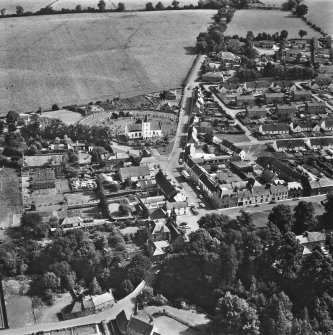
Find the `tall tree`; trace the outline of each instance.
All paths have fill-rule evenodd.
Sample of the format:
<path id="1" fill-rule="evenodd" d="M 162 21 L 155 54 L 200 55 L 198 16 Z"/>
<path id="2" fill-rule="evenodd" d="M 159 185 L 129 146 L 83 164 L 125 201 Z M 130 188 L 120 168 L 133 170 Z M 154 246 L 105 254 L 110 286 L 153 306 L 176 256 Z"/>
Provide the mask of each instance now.
<path id="1" fill-rule="evenodd" d="M 307 14 L 308 12 L 308 7 L 304 4 L 299 4 L 301 5 L 297 5 L 295 10 L 295 14 L 298 16 L 303 16 Z"/>
<path id="2" fill-rule="evenodd" d="M 248 304 L 244 299 L 240 298 L 236 295 L 234 295 L 229 292 L 227 292 L 224 296 L 218 300 L 216 308 L 214 321 L 213 323 L 216 330 L 216 334 L 235 335 L 233 334 L 242 335 L 255 335 L 260 334 L 259 329 L 259 321 L 257 311 Z"/>
<path id="3" fill-rule="evenodd" d="M 125 4 L 123 2 L 119 2 L 118 4 L 117 11 L 121 12 L 125 11 Z"/>
<path id="4" fill-rule="evenodd" d="M 254 35 L 252 31 L 248 31 L 246 37 L 246 46 L 247 48 L 251 48 L 253 47 Z"/>
<path id="5" fill-rule="evenodd" d="M 298 34 L 301 38 L 301 39 L 305 36 L 307 35 L 307 31 L 303 30 L 299 30 Z"/>
<path id="6" fill-rule="evenodd" d="M 290 206 L 282 204 L 281 204 L 272 208 L 271 212 L 268 217 L 269 222 L 270 222 L 276 225 L 280 230 L 283 233 L 287 232 L 291 230 L 293 226 L 293 217 Z"/>
<path id="7" fill-rule="evenodd" d="M 280 39 L 287 39 L 288 35 L 289 34 L 287 30 L 282 30 L 280 33 Z"/>
<path id="8" fill-rule="evenodd" d="M 160 11 L 164 9 L 164 6 L 162 2 L 158 2 L 155 7 L 157 11 L 158 10 Z"/>
<path id="9" fill-rule="evenodd" d="M 24 14 L 24 10 L 22 6 L 18 5 L 17 7 L 16 5 L 16 13 L 19 17 L 20 16 Z"/>
<path id="10" fill-rule="evenodd" d="M 305 231 L 310 230 L 315 228 L 318 223 L 316 218 L 315 217 L 315 209 L 313 203 L 304 201 L 300 201 L 296 207 L 294 209 L 294 230 L 295 234 L 301 234 Z"/>
<path id="11" fill-rule="evenodd" d="M 175 9 L 179 9 L 179 1 L 175 0 L 173 0 L 172 3 L 172 7 Z"/>
<path id="12" fill-rule="evenodd" d="M 155 9 L 152 2 L 148 2 L 147 4 L 146 2 L 146 11 L 154 11 Z"/>
<path id="13" fill-rule="evenodd" d="M 104 0 L 100 0 L 97 5 L 99 9 L 100 12 L 105 11 L 106 5 L 105 1 Z"/>

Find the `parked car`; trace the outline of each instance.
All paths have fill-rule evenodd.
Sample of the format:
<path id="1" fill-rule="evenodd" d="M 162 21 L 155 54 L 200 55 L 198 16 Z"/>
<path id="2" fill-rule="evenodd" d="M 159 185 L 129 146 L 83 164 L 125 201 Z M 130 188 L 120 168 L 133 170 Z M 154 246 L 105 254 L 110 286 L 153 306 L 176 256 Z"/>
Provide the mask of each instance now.
<path id="1" fill-rule="evenodd" d="M 200 207 L 205 208 L 206 206 L 204 203 L 200 202 L 199 205 Z"/>
<path id="2" fill-rule="evenodd" d="M 194 208 L 196 207 L 191 207 L 191 210 L 194 215 L 198 215 L 198 211 Z"/>
<path id="3" fill-rule="evenodd" d="M 195 207 L 195 204 L 194 203 L 190 203 L 189 206 L 190 207 Z"/>
<path id="4" fill-rule="evenodd" d="M 200 191 L 200 187 L 198 186 L 196 186 L 196 188 L 199 192 Z"/>
<path id="5" fill-rule="evenodd" d="M 198 196 L 198 198 L 203 199 L 203 197 L 200 193 Z"/>

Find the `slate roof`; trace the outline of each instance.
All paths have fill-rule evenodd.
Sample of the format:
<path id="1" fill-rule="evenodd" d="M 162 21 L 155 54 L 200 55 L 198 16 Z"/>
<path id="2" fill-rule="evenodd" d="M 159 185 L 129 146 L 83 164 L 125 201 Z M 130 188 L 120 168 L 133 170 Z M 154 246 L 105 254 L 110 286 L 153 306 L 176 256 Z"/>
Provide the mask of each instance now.
<path id="1" fill-rule="evenodd" d="M 325 122 L 325 126 L 330 128 L 333 127 L 333 119 L 326 119 Z"/>
<path id="2" fill-rule="evenodd" d="M 106 292 L 100 295 L 92 296 L 92 301 L 94 306 L 97 307 L 105 303 L 107 303 L 114 300 L 113 294 L 110 292 Z"/>
<path id="3" fill-rule="evenodd" d="M 194 162 L 190 156 L 187 156 L 186 163 L 189 167 L 189 168 L 193 168 L 193 166 L 197 163 Z"/>
<path id="4" fill-rule="evenodd" d="M 161 130 L 161 123 L 156 121 L 154 121 L 150 123 L 150 130 Z"/>
<path id="5" fill-rule="evenodd" d="M 226 140 L 227 139 L 223 139 L 221 143 L 224 146 L 228 148 L 234 152 L 239 154 L 240 153 L 243 151 L 242 149 L 236 146 L 231 142 Z"/>
<path id="6" fill-rule="evenodd" d="M 148 167 L 144 165 L 145 166 L 137 166 L 120 168 L 120 172 L 121 176 L 125 179 L 133 177 L 143 176 L 147 176 L 150 175 L 150 172 Z"/>
<path id="7" fill-rule="evenodd" d="M 129 322 L 127 328 L 127 332 L 129 333 L 133 333 L 137 335 L 149 335 L 152 333 L 153 329 L 153 325 L 152 325 L 134 317 L 132 317 Z"/>
<path id="8" fill-rule="evenodd" d="M 284 185 L 272 185 L 270 189 L 271 193 L 274 194 L 286 192 L 288 192 L 288 187 Z"/>
<path id="9" fill-rule="evenodd" d="M 195 164 L 192 169 L 193 173 L 199 177 L 204 173 L 200 166 L 197 164 Z"/>
<path id="10" fill-rule="evenodd" d="M 188 202 L 186 201 L 181 201 L 179 202 L 166 202 L 165 205 L 164 204 L 166 210 L 172 210 L 173 208 L 178 209 L 183 208 L 187 208 L 188 206 Z"/>
<path id="11" fill-rule="evenodd" d="M 296 128 L 298 125 L 301 129 L 308 128 L 314 128 L 317 124 L 316 122 L 312 121 L 300 121 L 294 124 L 294 128 Z"/>
<path id="12" fill-rule="evenodd" d="M 257 196 L 268 195 L 270 194 L 270 190 L 265 188 L 264 186 L 253 186 L 252 191 L 253 196 Z"/>
<path id="13" fill-rule="evenodd" d="M 307 102 L 306 101 L 305 106 L 310 107 L 322 107 L 326 109 L 326 104 L 323 102 Z"/>
<path id="14" fill-rule="evenodd" d="M 203 184 L 209 189 L 209 191 L 213 193 L 217 191 L 217 188 L 215 184 L 210 179 L 206 174 L 202 174 L 199 179 L 200 179 Z"/>
<path id="15" fill-rule="evenodd" d="M 311 90 L 297 90 L 299 91 L 295 91 L 293 92 L 295 96 L 296 95 L 302 96 L 305 95 L 311 95 L 312 97 L 312 93 Z"/>
<path id="16" fill-rule="evenodd" d="M 265 98 L 269 97 L 270 98 L 282 98 L 284 97 L 284 93 L 265 93 Z"/>
<path id="17" fill-rule="evenodd" d="M 125 334 L 127 329 L 127 326 L 130 320 L 130 315 L 124 310 L 122 310 L 116 317 L 116 322 L 118 327 L 121 332 Z"/>
<path id="18" fill-rule="evenodd" d="M 289 131 L 289 126 L 287 124 L 281 123 L 278 123 L 274 124 L 263 124 L 262 126 L 262 130 L 266 132 L 273 131 Z"/>
<path id="19" fill-rule="evenodd" d="M 166 177 L 161 170 L 155 175 L 155 178 L 156 182 L 163 192 L 167 198 L 171 198 L 173 197 L 178 193 L 175 187 Z"/>
<path id="20" fill-rule="evenodd" d="M 278 105 L 276 106 L 277 110 L 277 111 L 284 110 L 288 110 L 295 111 L 297 110 L 295 105 L 291 105 L 283 104 L 282 105 Z"/>
<path id="21" fill-rule="evenodd" d="M 255 98 L 252 94 L 248 94 L 250 95 L 239 95 L 236 97 L 237 101 L 247 101 L 251 100 L 251 101 L 253 100 L 254 102 Z"/>
<path id="22" fill-rule="evenodd" d="M 135 132 L 142 131 L 142 123 L 136 123 L 134 124 L 127 124 L 128 133 L 129 132 Z"/>

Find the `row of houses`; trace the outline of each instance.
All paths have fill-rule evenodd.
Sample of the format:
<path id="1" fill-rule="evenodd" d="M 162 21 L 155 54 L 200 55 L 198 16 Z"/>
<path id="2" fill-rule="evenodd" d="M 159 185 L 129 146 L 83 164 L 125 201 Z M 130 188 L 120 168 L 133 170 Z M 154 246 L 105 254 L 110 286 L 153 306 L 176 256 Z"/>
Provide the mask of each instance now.
<path id="1" fill-rule="evenodd" d="M 306 132 L 333 131 L 333 120 L 329 119 L 322 121 L 319 123 L 315 121 L 307 120 L 309 121 L 300 121 L 292 122 L 289 124 L 284 123 L 280 123 L 266 124 L 260 125 L 258 130 L 260 134 L 265 135 L 270 135 L 289 134 L 289 132 L 295 133 Z"/>
<path id="2" fill-rule="evenodd" d="M 304 151 L 314 149 L 328 149 L 333 147 L 333 138 L 310 138 L 312 139 L 301 140 L 303 139 L 287 140 L 277 140 L 268 144 L 266 144 L 276 152 Z"/>

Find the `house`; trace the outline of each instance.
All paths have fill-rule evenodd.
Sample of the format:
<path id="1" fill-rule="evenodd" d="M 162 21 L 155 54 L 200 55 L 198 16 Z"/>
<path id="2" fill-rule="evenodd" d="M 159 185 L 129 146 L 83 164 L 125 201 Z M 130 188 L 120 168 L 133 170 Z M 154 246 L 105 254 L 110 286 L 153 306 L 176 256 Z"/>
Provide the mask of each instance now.
<path id="1" fill-rule="evenodd" d="M 247 106 L 254 106 L 255 104 L 255 97 L 251 94 L 247 95 L 237 95 L 236 98 L 236 104 L 238 108 L 243 108 Z"/>
<path id="2" fill-rule="evenodd" d="M 319 132 L 320 130 L 320 125 L 313 121 L 299 121 L 297 122 L 293 122 L 290 124 L 290 128 L 292 132 L 296 133 L 306 131 L 315 132 Z"/>
<path id="3" fill-rule="evenodd" d="M 252 204 L 252 199 L 251 201 L 252 195 L 251 191 L 247 189 L 243 189 L 238 191 L 238 206 L 242 206 L 250 204 Z"/>
<path id="4" fill-rule="evenodd" d="M 207 72 L 201 76 L 202 80 L 202 81 L 211 83 L 214 82 L 223 82 L 224 80 L 223 73 L 221 72 Z"/>
<path id="5" fill-rule="evenodd" d="M 172 184 L 170 180 L 167 179 L 162 170 L 160 170 L 155 176 L 155 178 L 157 186 L 158 191 L 162 193 L 167 198 L 165 199 L 171 200 L 176 196 L 178 192 L 174 185 Z"/>
<path id="6" fill-rule="evenodd" d="M 296 84 L 290 81 L 274 81 L 269 87 L 270 90 L 275 93 L 286 92 L 290 92 L 296 90 L 297 90 Z"/>
<path id="7" fill-rule="evenodd" d="M 251 198 L 252 203 L 258 204 L 259 203 L 263 203 L 270 202 L 271 200 L 271 194 L 270 190 L 265 187 L 266 186 L 253 186 L 251 190 L 252 194 L 252 200 Z"/>
<path id="8" fill-rule="evenodd" d="M 210 198 L 215 197 L 219 197 L 220 188 L 218 188 L 216 184 L 209 178 L 207 174 L 203 173 L 199 178 L 199 184 L 202 189 L 202 190 L 206 195 L 206 196 Z"/>
<path id="9" fill-rule="evenodd" d="M 117 329 L 121 334 L 122 335 L 126 335 L 127 331 L 127 327 L 129 322 L 131 318 L 131 316 L 127 311 L 123 310 L 119 313 L 118 313 L 115 319 L 115 323 L 117 327 Z"/>
<path id="10" fill-rule="evenodd" d="M 222 141 L 220 145 L 219 146 L 222 152 L 223 151 L 229 153 L 233 156 L 236 156 L 243 160 L 245 159 L 246 155 L 245 151 L 239 147 L 236 146 L 231 142 L 225 139 L 222 139 Z"/>
<path id="11" fill-rule="evenodd" d="M 324 231 L 322 232 L 307 232 L 307 231 L 300 235 L 296 236 L 297 241 L 304 247 L 303 254 L 303 256 L 307 256 L 312 253 L 312 250 L 316 247 L 321 247 L 323 250 L 326 244 L 326 235 Z"/>
<path id="12" fill-rule="evenodd" d="M 312 97 L 312 93 L 311 90 L 298 90 L 293 92 L 292 97 L 293 101 L 310 101 Z"/>
<path id="13" fill-rule="evenodd" d="M 140 160 L 140 166 L 146 166 L 150 169 L 155 169 L 157 168 L 159 164 L 155 158 L 153 157 L 142 157 Z"/>
<path id="14" fill-rule="evenodd" d="M 310 193 L 311 196 L 323 194 L 333 193 L 333 180 L 328 178 L 323 178 L 321 179 L 309 181 L 309 185 Z"/>
<path id="15" fill-rule="evenodd" d="M 244 85 L 244 89 L 248 92 L 255 92 L 253 93 L 259 92 L 263 92 L 268 90 L 270 85 L 269 84 L 267 81 L 256 81 L 254 82 L 245 82 Z"/>
<path id="16" fill-rule="evenodd" d="M 291 198 L 298 198 L 302 196 L 303 196 L 303 187 L 301 183 L 297 182 L 288 182 L 287 186 L 288 188 L 288 197 Z"/>
<path id="17" fill-rule="evenodd" d="M 181 201 L 179 202 L 165 202 L 163 206 L 163 209 L 168 213 L 169 217 L 172 211 L 174 211 L 175 212 L 177 216 L 186 215 L 190 214 L 190 209 L 189 205 L 187 201 Z"/>
<path id="18" fill-rule="evenodd" d="M 202 174 L 206 173 L 205 169 L 204 169 L 197 164 L 195 164 L 192 168 L 189 173 L 191 178 L 194 183 L 198 185 L 199 183 L 199 179 Z"/>
<path id="19" fill-rule="evenodd" d="M 135 317 L 132 317 L 129 322 L 127 326 L 127 331 L 126 335 L 153 335 L 156 329 L 153 324 L 143 321 Z"/>
<path id="20" fill-rule="evenodd" d="M 273 134 L 288 134 L 290 129 L 288 125 L 283 123 L 277 123 L 275 124 L 264 124 L 259 126 L 259 133 L 264 134 L 262 135 Z"/>
<path id="21" fill-rule="evenodd" d="M 282 93 L 265 93 L 264 95 L 265 103 L 268 104 L 283 103 L 284 99 L 284 94 Z"/>
<path id="22" fill-rule="evenodd" d="M 230 52 L 220 51 L 216 56 L 216 58 L 220 59 L 220 60 L 225 62 L 240 63 L 240 57 Z"/>
<path id="23" fill-rule="evenodd" d="M 93 151 L 94 147 L 93 146 L 86 143 L 81 143 L 77 141 L 78 142 L 70 143 L 68 145 L 68 149 L 72 149 L 73 151 L 78 152 L 82 151 L 85 152 L 89 152 Z"/>
<path id="24" fill-rule="evenodd" d="M 177 96 L 175 91 L 174 91 L 168 90 L 170 91 L 166 91 L 165 94 L 165 100 L 176 100 Z"/>
<path id="25" fill-rule="evenodd" d="M 333 131 L 333 119 L 327 119 L 323 121 L 320 125 L 321 129 L 323 129 L 325 131 Z"/>
<path id="26" fill-rule="evenodd" d="M 141 180 L 150 179 L 150 172 L 148 167 L 144 165 L 145 166 L 135 166 L 120 168 L 119 171 L 119 175 L 122 182 L 129 181 L 135 182 Z"/>
<path id="27" fill-rule="evenodd" d="M 259 48 L 270 49 L 272 49 L 275 44 L 275 41 L 271 40 L 262 40 L 258 41 L 255 41 L 254 44 L 256 46 Z"/>
<path id="28" fill-rule="evenodd" d="M 170 241 L 171 237 L 170 231 L 168 227 L 167 228 L 166 223 L 164 219 L 160 219 L 160 220 L 151 221 L 147 222 L 146 226 L 147 228 L 147 232 L 148 240 L 153 242 L 160 241 Z"/>
<path id="29" fill-rule="evenodd" d="M 292 104 L 291 105 L 283 104 L 281 105 L 277 105 L 275 109 L 276 114 L 280 117 L 290 117 L 295 113 L 297 112 L 296 106 Z"/>
<path id="30" fill-rule="evenodd" d="M 271 185 L 271 187 L 270 189 L 272 201 L 287 199 L 288 197 L 288 187 L 285 185 Z"/>
<path id="31" fill-rule="evenodd" d="M 76 216 L 72 217 L 66 217 L 62 220 L 61 225 L 61 227 L 65 229 L 72 228 L 76 228 L 81 226 L 83 221 L 80 217 Z"/>
<path id="32" fill-rule="evenodd" d="M 157 137 L 161 137 L 162 135 L 161 123 L 159 122 L 152 122 L 148 120 L 148 116 L 146 115 L 143 121 L 139 119 L 133 124 L 126 124 L 125 127 L 125 135 L 130 139 L 137 139 L 141 138 L 146 139 Z"/>
<path id="33" fill-rule="evenodd" d="M 148 255 L 152 258 L 153 261 L 160 261 L 164 259 L 166 255 L 167 251 L 167 250 L 170 246 L 170 245 L 169 241 L 165 240 L 160 240 L 162 241 L 151 242 L 153 241 L 148 241 L 147 248 Z"/>
<path id="34" fill-rule="evenodd" d="M 312 90 L 324 90 L 329 88 L 332 83 L 332 79 L 330 78 L 320 78 L 320 77 L 312 80 L 307 83 L 306 84 L 307 87 Z"/>
<path id="35" fill-rule="evenodd" d="M 226 83 L 222 83 L 224 84 L 220 84 L 217 89 L 220 94 L 242 94 L 244 90 L 243 86 L 238 84 Z"/>
<path id="36" fill-rule="evenodd" d="M 301 50 L 293 49 L 288 49 L 284 51 L 284 56 L 286 60 L 294 61 L 295 60 L 300 59 L 305 57 L 305 56 Z"/>
<path id="37" fill-rule="evenodd" d="M 312 114 L 325 114 L 326 112 L 326 104 L 323 102 L 306 102 L 305 105 L 305 113 Z"/>
<path id="38" fill-rule="evenodd" d="M 247 107 L 246 109 L 245 116 L 251 119 L 259 119 L 265 117 L 267 113 L 267 111 L 265 107 L 260 107 L 254 106 L 256 107 Z"/>

